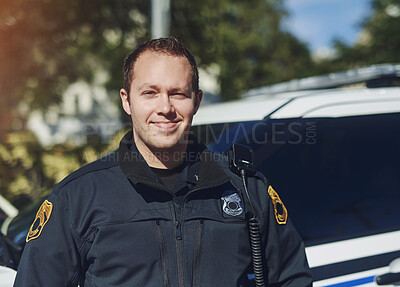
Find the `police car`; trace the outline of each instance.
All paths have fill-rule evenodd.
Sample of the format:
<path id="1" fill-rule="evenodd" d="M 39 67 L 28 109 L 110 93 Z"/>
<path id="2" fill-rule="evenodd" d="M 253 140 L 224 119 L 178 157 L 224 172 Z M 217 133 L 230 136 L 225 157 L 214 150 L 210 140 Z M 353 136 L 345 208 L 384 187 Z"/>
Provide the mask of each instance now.
<path id="1" fill-rule="evenodd" d="M 316 286 L 400 286 L 400 64 L 379 65 L 316 77 L 302 79 L 249 91 L 241 100 L 201 107 L 194 119 L 193 133 L 206 142 L 212 151 L 224 153 L 234 143 L 244 144 L 253 148 L 255 165 L 271 182 L 286 205 L 290 216 L 306 245 L 306 252 Z"/>

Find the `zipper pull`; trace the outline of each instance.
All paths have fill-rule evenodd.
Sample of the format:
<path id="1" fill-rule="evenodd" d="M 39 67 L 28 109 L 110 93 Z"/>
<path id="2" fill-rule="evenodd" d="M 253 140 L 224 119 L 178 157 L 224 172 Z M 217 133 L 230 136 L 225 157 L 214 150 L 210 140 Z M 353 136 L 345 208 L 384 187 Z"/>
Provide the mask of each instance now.
<path id="1" fill-rule="evenodd" d="M 182 240 L 182 233 L 181 228 L 181 224 L 178 220 L 178 222 L 176 222 L 176 239 L 178 240 Z"/>

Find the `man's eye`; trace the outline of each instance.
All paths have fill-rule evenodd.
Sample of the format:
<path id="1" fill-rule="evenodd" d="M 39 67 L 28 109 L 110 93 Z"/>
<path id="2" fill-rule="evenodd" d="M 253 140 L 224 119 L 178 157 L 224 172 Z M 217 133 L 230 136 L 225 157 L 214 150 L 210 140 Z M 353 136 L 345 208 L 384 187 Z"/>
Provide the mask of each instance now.
<path id="1" fill-rule="evenodd" d="M 153 95 L 156 93 L 153 91 L 144 91 L 143 94 L 146 95 Z"/>
<path id="2" fill-rule="evenodd" d="M 187 97 L 185 93 L 175 93 L 171 95 L 174 97 L 177 98 L 186 98 Z"/>

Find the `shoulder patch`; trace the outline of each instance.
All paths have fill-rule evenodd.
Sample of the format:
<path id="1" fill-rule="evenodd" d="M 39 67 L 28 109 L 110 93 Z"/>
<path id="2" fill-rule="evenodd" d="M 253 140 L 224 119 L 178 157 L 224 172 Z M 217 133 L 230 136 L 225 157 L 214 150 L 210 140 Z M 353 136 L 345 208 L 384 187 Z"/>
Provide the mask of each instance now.
<path id="1" fill-rule="evenodd" d="M 277 193 L 272 187 L 271 184 L 268 188 L 268 193 L 270 196 L 271 197 L 274 208 L 275 217 L 278 224 L 286 224 L 288 215 L 287 210 L 282 201 Z"/>
<path id="2" fill-rule="evenodd" d="M 52 212 L 53 206 L 53 204 L 47 200 L 45 200 L 40 207 L 37 213 L 34 221 L 29 230 L 26 240 L 26 242 L 28 242 L 39 237 L 45 225 L 48 221 Z"/>

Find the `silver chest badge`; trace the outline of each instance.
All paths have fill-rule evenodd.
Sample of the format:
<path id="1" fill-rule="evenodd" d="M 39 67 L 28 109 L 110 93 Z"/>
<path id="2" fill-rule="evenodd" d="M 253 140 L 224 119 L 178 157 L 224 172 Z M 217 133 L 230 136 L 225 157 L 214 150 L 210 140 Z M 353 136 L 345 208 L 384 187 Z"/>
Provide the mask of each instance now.
<path id="1" fill-rule="evenodd" d="M 239 196 L 237 193 L 234 193 L 226 196 L 224 196 L 220 199 L 223 200 L 223 205 L 222 210 L 223 208 L 224 213 L 230 216 L 237 216 L 241 214 L 242 214 L 243 210 L 240 197 Z"/>

